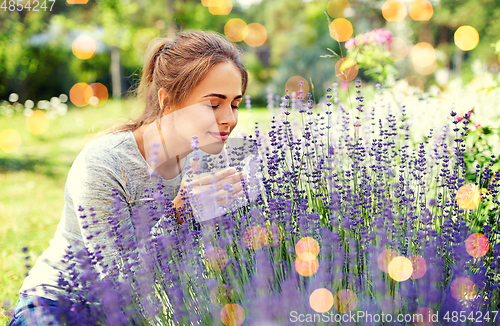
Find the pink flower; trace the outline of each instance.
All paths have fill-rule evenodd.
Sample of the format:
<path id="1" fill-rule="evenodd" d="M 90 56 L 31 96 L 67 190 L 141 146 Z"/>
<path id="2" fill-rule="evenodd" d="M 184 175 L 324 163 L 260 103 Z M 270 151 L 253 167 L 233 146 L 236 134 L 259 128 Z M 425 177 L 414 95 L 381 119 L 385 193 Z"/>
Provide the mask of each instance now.
<path id="1" fill-rule="evenodd" d="M 392 39 L 392 32 L 389 31 L 385 29 L 375 29 L 369 33 L 375 43 L 378 45 L 381 45 Z"/>
<path id="2" fill-rule="evenodd" d="M 356 46 L 356 40 L 355 38 L 352 38 L 348 39 L 345 43 L 345 48 L 348 49 L 352 48 Z"/>
<path id="3" fill-rule="evenodd" d="M 346 49 L 351 49 L 355 47 L 360 47 L 364 45 L 381 45 L 385 43 L 391 43 L 392 39 L 392 32 L 385 29 L 375 29 L 366 33 L 360 34 L 353 38 L 348 39 L 345 44 Z"/>
<path id="4" fill-rule="evenodd" d="M 468 120 L 469 118 L 470 120 L 471 115 L 473 111 L 473 109 L 472 109 L 468 111 L 466 115 Z M 457 116 L 456 120 L 459 122 L 463 120 L 465 116 L 459 115 L 461 116 Z"/>
<path id="5" fill-rule="evenodd" d="M 472 126 L 468 129 L 473 132 L 474 131 L 478 130 L 481 126 L 480 124 L 477 124 Z"/>

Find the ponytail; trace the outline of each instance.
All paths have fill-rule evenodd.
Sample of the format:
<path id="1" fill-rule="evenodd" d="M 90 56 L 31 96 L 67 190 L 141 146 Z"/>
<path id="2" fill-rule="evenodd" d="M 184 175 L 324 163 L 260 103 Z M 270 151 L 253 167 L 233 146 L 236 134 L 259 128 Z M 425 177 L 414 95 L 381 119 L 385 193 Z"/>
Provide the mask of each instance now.
<path id="1" fill-rule="evenodd" d="M 141 99 L 145 99 L 147 94 L 147 90 L 153 82 L 154 72 L 157 60 L 163 51 L 164 47 L 168 44 L 168 39 L 161 38 L 157 38 L 149 43 L 148 47 L 146 51 L 145 59 L 145 63 L 143 69 L 141 80 L 139 86 L 137 90 L 137 97 Z"/>

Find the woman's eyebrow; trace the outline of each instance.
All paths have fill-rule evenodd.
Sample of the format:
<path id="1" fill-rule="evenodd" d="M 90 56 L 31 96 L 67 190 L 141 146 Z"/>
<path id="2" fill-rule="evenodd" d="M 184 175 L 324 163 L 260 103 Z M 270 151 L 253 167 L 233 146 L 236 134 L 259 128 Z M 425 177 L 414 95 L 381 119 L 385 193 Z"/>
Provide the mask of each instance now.
<path id="1" fill-rule="evenodd" d="M 203 98 L 208 97 L 217 97 L 223 99 L 227 99 L 227 96 L 222 94 L 212 93 L 204 96 L 203 97 Z M 234 100 L 238 99 L 243 98 L 243 95 L 238 95 L 232 100 Z"/>

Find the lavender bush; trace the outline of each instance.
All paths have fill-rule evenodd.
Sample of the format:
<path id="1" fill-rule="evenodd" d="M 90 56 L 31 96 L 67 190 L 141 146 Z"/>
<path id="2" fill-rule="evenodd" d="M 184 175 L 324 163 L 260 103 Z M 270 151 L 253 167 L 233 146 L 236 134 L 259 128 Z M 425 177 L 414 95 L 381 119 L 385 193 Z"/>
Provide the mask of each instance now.
<path id="1" fill-rule="evenodd" d="M 426 139 L 415 144 L 410 137 L 406 108 L 400 105 L 395 106 L 381 90 L 367 106 L 360 83 L 356 81 L 356 101 L 351 109 L 338 99 L 337 83 L 327 90 L 326 102 L 316 106 L 310 94 L 301 100 L 285 95 L 279 107 L 270 92 L 268 108 L 275 113 L 270 130 L 263 134 L 257 124 L 254 135 L 246 137 L 259 151 L 249 163 L 250 171 L 246 189 L 247 205 L 227 210 L 226 214 L 199 224 L 191 221 L 178 225 L 173 218 L 172 203 L 160 187 L 145 190 L 145 198 L 151 199 L 150 205 L 133 212 L 135 230 L 120 229 L 120 205 L 117 199 L 114 215 L 109 219 L 110 233 L 116 240 L 117 255 L 114 266 L 104 267 L 108 277 L 101 280 L 93 268 L 102 260 L 98 247 L 67 253 L 81 262 L 85 272 L 79 274 L 69 265 L 71 282 L 60 281 L 74 302 L 66 302 L 65 308 L 76 314 L 78 321 L 68 320 L 68 324 L 93 325 L 273 325 L 327 324 L 372 325 L 408 324 L 429 325 L 442 323 L 450 325 L 498 324 L 500 319 L 499 265 L 500 247 L 498 218 L 500 174 L 491 170 L 492 162 L 478 168 L 475 183 L 466 183 L 465 153 L 469 119 L 458 119 L 453 111 L 450 115 L 450 124 L 437 131 L 430 130 Z M 227 158 L 222 155 L 213 159 L 231 163 L 231 157 L 241 155 L 236 147 Z M 92 209 L 81 209 L 82 218 L 91 220 Z M 385 112 L 385 119 L 375 119 L 375 112 Z M 263 190 L 258 192 L 259 174 L 262 174 Z M 152 228 L 160 221 L 161 229 Z"/>

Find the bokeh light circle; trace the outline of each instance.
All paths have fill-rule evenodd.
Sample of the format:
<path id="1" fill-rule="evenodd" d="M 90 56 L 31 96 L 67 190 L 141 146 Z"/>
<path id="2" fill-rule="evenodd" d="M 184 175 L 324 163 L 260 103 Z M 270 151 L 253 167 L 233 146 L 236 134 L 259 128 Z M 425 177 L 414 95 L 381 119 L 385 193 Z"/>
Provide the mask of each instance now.
<path id="1" fill-rule="evenodd" d="M 434 47 L 428 43 L 424 42 L 420 42 L 413 46 L 411 50 L 412 59 L 415 65 L 421 66 L 423 67 L 431 65 L 436 60 Z"/>
<path id="2" fill-rule="evenodd" d="M 397 62 L 402 60 L 407 56 L 409 51 L 407 43 L 401 38 L 397 37 L 393 37 L 390 46 L 391 59 Z"/>
<path id="3" fill-rule="evenodd" d="M 353 32 L 353 27 L 351 23 L 347 19 L 343 18 L 338 18 L 331 22 L 329 26 L 329 28 L 330 36 L 338 42 L 344 42 L 346 41 L 352 36 Z"/>
<path id="4" fill-rule="evenodd" d="M 41 100 L 37 102 L 37 106 L 38 108 L 46 110 L 47 109 L 50 107 L 50 102 L 46 100 Z"/>
<path id="5" fill-rule="evenodd" d="M 267 230 L 266 228 L 258 226 L 250 226 L 245 232 L 243 236 L 244 241 L 247 248 L 255 250 L 259 250 L 262 249 L 267 242 L 268 237 Z"/>
<path id="6" fill-rule="evenodd" d="M 93 37 L 89 35 L 80 35 L 73 41 L 72 46 L 72 50 L 74 55 L 78 58 L 84 60 L 89 59 L 93 57 L 97 51 L 97 43 Z"/>
<path id="7" fill-rule="evenodd" d="M 17 102 L 19 98 L 19 95 L 16 93 L 11 93 L 8 98 L 10 102 Z"/>
<path id="8" fill-rule="evenodd" d="M 377 259 L 377 262 L 378 266 L 383 272 L 388 273 L 389 271 L 388 266 L 392 259 L 399 256 L 399 254 L 397 251 L 390 249 L 386 249 L 380 253 Z"/>
<path id="9" fill-rule="evenodd" d="M 344 289 L 337 292 L 334 298 L 334 305 L 337 311 L 341 312 L 342 313 L 347 313 L 355 309 L 357 305 L 357 298 L 356 294 L 352 291 L 348 289 Z"/>
<path id="10" fill-rule="evenodd" d="M 258 23 L 251 23 L 247 25 L 247 34 L 245 38 L 244 39 L 245 43 L 252 47 L 257 47 L 263 45 L 267 39 L 267 33 L 266 28 L 262 25 Z"/>
<path id="11" fill-rule="evenodd" d="M 413 273 L 411 274 L 411 278 L 414 279 L 418 279 L 424 276 L 427 270 L 427 264 L 424 258 L 418 255 L 413 255 L 409 257 L 410 262 L 411 261 L 413 268 Z"/>
<path id="12" fill-rule="evenodd" d="M 346 13 L 351 8 L 350 4 L 348 0 L 329 0 L 327 4 L 327 11 L 328 15 L 334 18 L 338 18 L 345 17 Z"/>
<path id="13" fill-rule="evenodd" d="M 102 84 L 100 83 L 94 83 L 87 86 L 84 91 L 84 97 L 85 103 L 87 103 L 95 107 L 101 106 L 107 101 L 108 97 L 108 91 L 106 87 Z M 93 101 L 92 103 L 91 100 L 93 97 L 97 98 L 97 102 Z"/>
<path id="14" fill-rule="evenodd" d="M 5 152 L 8 153 L 12 153 L 18 150 L 21 145 L 22 145 L 22 141 L 20 135 L 16 130 L 12 129 L 4 129 L 0 134 L 0 149 Z"/>
<path id="15" fill-rule="evenodd" d="M 424 83 L 421 78 L 411 75 L 410 76 L 406 76 L 405 79 L 407 82 L 409 87 L 412 87 L 417 88 L 421 91 L 423 92 L 424 90 Z"/>
<path id="16" fill-rule="evenodd" d="M 412 19 L 416 21 L 427 21 L 432 17 L 433 13 L 433 8 L 431 3 L 427 0 L 416 0 L 412 1 L 409 7 L 409 14 Z"/>
<path id="17" fill-rule="evenodd" d="M 435 51 L 433 47 L 428 43 L 424 42 L 420 42 L 413 46 L 411 50 L 411 57 L 413 62 L 414 68 L 417 72 L 423 75 L 428 75 L 434 72 L 437 67 L 437 61 Z"/>
<path id="18" fill-rule="evenodd" d="M 481 192 L 477 186 L 473 184 L 467 184 L 460 187 L 456 195 L 457 204 L 461 208 L 465 210 L 471 210 L 479 206 L 481 199 Z"/>
<path id="19" fill-rule="evenodd" d="M 85 97 L 85 92 L 87 89 L 89 85 L 85 83 L 77 83 L 70 89 L 69 96 L 71 101 L 75 106 L 82 107 L 88 105 L 88 100 L 86 96 Z"/>
<path id="20" fill-rule="evenodd" d="M 27 116 L 27 117 L 32 115 L 33 114 L 33 110 L 30 108 L 25 108 L 23 111 L 23 115 Z"/>
<path id="21" fill-rule="evenodd" d="M 99 98 L 95 96 L 92 96 L 91 98 L 90 96 L 89 103 L 92 106 L 97 106 L 99 103 Z"/>
<path id="22" fill-rule="evenodd" d="M 331 292 L 327 289 L 323 288 L 319 288 L 314 291 L 310 296 L 309 301 L 311 308 L 315 311 L 319 313 L 322 313 L 327 311 L 330 310 L 334 303 L 334 298 L 332 292 Z"/>
<path id="23" fill-rule="evenodd" d="M 384 18 L 388 21 L 401 21 L 406 17 L 407 13 L 406 7 L 405 7 L 404 3 L 398 0 L 388 0 L 383 4 L 382 9 L 382 13 Z"/>
<path id="24" fill-rule="evenodd" d="M 293 98 L 298 96 L 303 98 L 301 99 L 304 99 L 309 91 L 309 85 L 307 81 L 304 77 L 300 76 L 294 76 L 289 78 L 285 84 L 285 90 L 289 90 L 287 94 L 291 96 Z M 301 86 L 298 85 L 303 85 Z"/>
<path id="25" fill-rule="evenodd" d="M 227 15 L 231 12 L 232 8 L 232 0 L 209 0 L 208 2 L 208 6 L 209 12 L 213 15 Z"/>
<path id="26" fill-rule="evenodd" d="M 208 248 L 205 253 L 205 261 L 206 265 L 210 270 L 215 271 L 220 271 L 225 268 L 228 262 L 228 256 L 225 250 L 221 248 L 217 247 L 213 247 L 215 248 Z"/>
<path id="27" fill-rule="evenodd" d="M 299 240 L 295 246 L 296 253 L 299 258 L 304 261 L 311 261 L 315 259 L 319 253 L 319 245 L 317 241 L 311 237 L 304 237 Z"/>
<path id="28" fill-rule="evenodd" d="M 477 258 L 482 257 L 486 254 L 489 248 L 489 242 L 487 237 L 483 234 L 479 233 L 475 233 L 475 234 L 470 235 L 466 241 L 466 249 L 467 253 L 473 257 Z"/>
<path id="29" fill-rule="evenodd" d="M 411 261 L 407 258 L 402 256 L 394 257 L 390 262 L 388 266 L 388 272 L 390 277 L 397 282 L 401 282 L 405 281 L 409 279 L 413 272 L 413 266 Z"/>
<path id="30" fill-rule="evenodd" d="M 317 258 L 314 259 L 309 261 L 304 261 L 297 257 L 295 260 L 294 264 L 296 272 L 300 275 L 304 277 L 308 277 L 314 275 L 317 271 L 319 267 L 319 262 Z"/>
<path id="31" fill-rule="evenodd" d="M 467 25 L 459 27 L 454 34 L 454 40 L 457 47 L 464 51 L 469 51 L 475 48 L 479 42 L 479 35 L 477 31 L 474 27 Z"/>
<path id="32" fill-rule="evenodd" d="M 226 304 L 220 313 L 220 317 L 223 324 L 227 326 L 238 326 L 242 324 L 244 322 L 245 318 L 245 314 L 244 310 L 240 305 L 236 304 Z"/>
<path id="33" fill-rule="evenodd" d="M 353 59 L 349 58 L 341 58 L 343 59 L 339 59 L 335 66 L 335 71 L 336 75 L 340 80 L 345 81 L 351 81 L 355 79 L 358 74 L 359 71 L 356 63 Z"/>
<path id="34" fill-rule="evenodd" d="M 35 110 L 30 116 L 26 117 L 26 127 L 31 134 L 38 135 L 43 133 L 48 129 L 49 125 L 49 121 L 46 114 L 43 111 L 39 110 Z"/>
<path id="35" fill-rule="evenodd" d="M 52 97 L 49 102 L 52 107 L 56 107 L 60 105 L 61 103 L 59 98 L 57 97 Z"/>
<path id="36" fill-rule="evenodd" d="M 225 36 L 230 40 L 234 42 L 239 42 L 244 40 L 248 33 L 248 26 L 246 22 L 241 19 L 237 18 L 229 20 L 226 24 L 225 23 L 224 30 Z"/>
<path id="37" fill-rule="evenodd" d="M 451 283 L 451 294 L 453 298 L 459 301 L 472 300 L 475 296 L 476 292 L 475 285 L 473 281 L 467 277 L 463 276 L 456 279 Z"/>
<path id="38" fill-rule="evenodd" d="M 433 73 L 436 70 L 437 66 L 437 62 L 435 61 L 429 66 L 424 66 L 426 67 L 418 66 L 414 66 L 414 69 L 419 73 L 422 75 L 429 75 Z"/>
<path id="39" fill-rule="evenodd" d="M 147 47 L 151 40 L 153 40 L 156 36 L 155 32 L 151 29 L 140 29 L 135 32 L 132 38 L 132 44 L 134 48 L 138 51 L 143 53 L 146 51 Z"/>
<path id="40" fill-rule="evenodd" d="M 34 106 L 34 102 L 31 100 L 26 100 L 24 105 L 26 109 L 32 109 Z"/>

